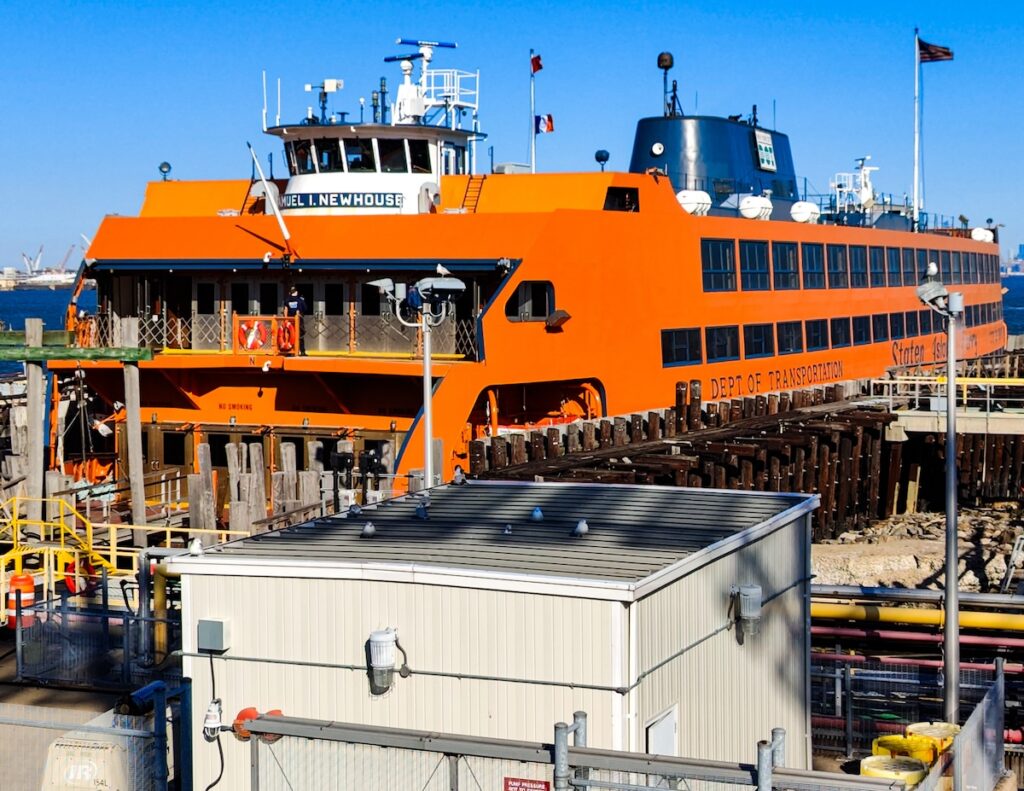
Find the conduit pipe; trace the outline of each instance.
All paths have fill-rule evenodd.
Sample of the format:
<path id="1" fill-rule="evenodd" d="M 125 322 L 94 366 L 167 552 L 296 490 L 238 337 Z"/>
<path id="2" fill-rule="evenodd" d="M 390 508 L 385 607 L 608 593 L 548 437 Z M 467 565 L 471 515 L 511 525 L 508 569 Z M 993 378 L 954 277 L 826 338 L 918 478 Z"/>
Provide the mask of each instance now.
<path id="1" fill-rule="evenodd" d="M 811 659 L 822 659 L 839 663 L 856 663 L 875 662 L 888 665 L 907 665 L 916 667 L 935 668 L 942 668 L 945 663 L 941 660 L 916 659 L 896 656 L 868 656 L 856 654 L 828 653 L 814 652 Z M 991 663 L 974 663 L 962 662 L 960 668 L 983 671 L 995 671 L 995 665 Z M 1024 674 L 1024 665 L 1017 663 L 1004 663 L 1004 673 L 1010 675 L 1019 675 Z"/>
<path id="2" fill-rule="evenodd" d="M 834 604 L 815 602 L 811 604 L 812 619 L 851 620 L 884 623 L 897 623 L 942 626 L 944 621 L 944 614 L 942 610 L 932 610 L 862 605 Z M 1024 631 L 1024 615 L 1018 615 L 971 611 L 962 611 L 959 615 L 959 624 L 961 628 L 1014 631 L 1019 632 Z"/>
<path id="3" fill-rule="evenodd" d="M 817 584 L 811 586 L 811 597 L 827 598 L 866 599 L 905 602 L 941 603 L 943 599 L 943 590 L 915 589 L 845 585 L 831 585 Z M 959 596 L 962 603 L 977 606 L 989 606 L 1003 608 L 1024 608 L 1024 596 L 995 593 L 965 592 L 961 591 Z"/>
<path id="4" fill-rule="evenodd" d="M 811 633 L 816 636 L 853 638 L 864 638 L 913 642 L 941 643 L 944 637 L 940 634 L 894 630 L 884 630 L 869 628 L 859 628 L 812 626 Z M 961 635 L 960 642 L 966 645 L 974 645 L 997 648 L 1024 648 L 1024 638 L 995 637 L 974 635 Z"/>
<path id="5" fill-rule="evenodd" d="M 900 723 L 883 720 L 873 720 L 861 718 L 855 718 L 853 722 L 854 730 L 861 732 L 878 733 L 891 733 L 904 734 L 906 726 Z M 812 728 L 826 728 L 836 730 L 842 730 L 847 726 L 843 717 L 838 717 L 819 715 L 814 715 L 811 719 Z M 1024 743 L 1024 733 L 1017 729 L 1004 729 L 1004 742 L 1010 744 L 1019 744 Z"/>

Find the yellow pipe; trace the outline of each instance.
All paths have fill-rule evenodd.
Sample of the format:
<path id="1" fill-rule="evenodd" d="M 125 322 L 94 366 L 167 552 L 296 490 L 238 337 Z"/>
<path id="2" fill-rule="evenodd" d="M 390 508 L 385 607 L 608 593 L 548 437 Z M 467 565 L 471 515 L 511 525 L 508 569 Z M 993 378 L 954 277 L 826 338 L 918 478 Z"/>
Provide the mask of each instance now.
<path id="1" fill-rule="evenodd" d="M 870 605 L 855 605 L 814 602 L 811 605 L 811 617 L 817 619 L 826 619 L 864 621 L 878 623 L 894 623 L 942 626 L 944 622 L 944 610 L 911 608 L 885 607 Z M 1016 615 L 999 613 L 972 611 L 961 611 L 959 615 L 960 628 L 995 630 L 1024 631 L 1024 615 Z"/>
<path id="2" fill-rule="evenodd" d="M 167 632 L 167 578 L 158 565 L 152 579 L 153 590 L 154 628 L 154 634 L 155 650 L 161 661 L 166 658 L 168 637 Z M 144 591 L 141 595 L 146 595 Z"/>

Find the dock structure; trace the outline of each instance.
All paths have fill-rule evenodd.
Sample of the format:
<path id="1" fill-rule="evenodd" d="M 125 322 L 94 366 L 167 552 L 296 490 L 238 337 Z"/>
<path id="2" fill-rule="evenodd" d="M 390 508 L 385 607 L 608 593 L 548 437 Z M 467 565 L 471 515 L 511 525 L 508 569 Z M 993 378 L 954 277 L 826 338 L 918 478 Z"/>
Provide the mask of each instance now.
<path id="1" fill-rule="evenodd" d="M 914 511 L 943 499 L 945 378 L 917 370 L 885 379 L 856 381 L 820 388 L 713 402 L 702 401 L 700 381 L 679 382 L 674 406 L 642 413 L 497 435 L 470 444 L 469 473 L 485 479 L 557 480 L 670 485 L 697 488 L 819 493 L 823 502 L 814 519 L 814 540 L 828 539 L 877 519 Z M 1018 498 L 1024 489 L 1024 378 L 1020 378 L 1024 356 L 1018 351 L 993 360 L 971 362 L 968 376 L 958 379 L 958 460 L 960 496 L 965 503 Z"/>

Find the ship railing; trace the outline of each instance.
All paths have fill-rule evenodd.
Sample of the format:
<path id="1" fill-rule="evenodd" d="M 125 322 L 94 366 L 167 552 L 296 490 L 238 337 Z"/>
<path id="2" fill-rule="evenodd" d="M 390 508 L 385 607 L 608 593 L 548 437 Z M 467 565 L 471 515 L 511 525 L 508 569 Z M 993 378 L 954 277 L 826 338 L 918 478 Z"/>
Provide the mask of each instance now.
<path id="1" fill-rule="evenodd" d="M 978 413 L 988 416 L 1000 416 L 1020 418 L 1024 413 L 1024 379 L 1007 377 L 964 376 L 960 375 L 956 382 L 958 412 L 962 414 Z M 945 375 L 898 375 L 888 379 L 872 380 L 872 393 L 886 402 L 891 411 L 911 409 L 919 411 L 945 413 L 947 388 Z"/>
<path id="2" fill-rule="evenodd" d="M 404 325 L 393 312 L 386 311 L 378 315 L 335 315 L 318 312 L 302 318 L 271 315 L 197 314 L 187 318 L 155 314 L 139 316 L 139 345 L 157 350 L 188 350 L 260 355 L 294 355 L 302 353 L 325 356 L 353 354 L 408 357 L 422 357 L 422 339 L 417 328 Z M 478 358 L 478 331 L 476 318 L 461 318 L 451 315 L 432 330 L 432 350 L 435 355 L 458 356 L 472 361 Z M 80 348 L 121 347 L 120 315 L 105 312 L 83 320 L 75 341 Z M 304 343 L 299 345 L 298 334 L 301 328 Z"/>

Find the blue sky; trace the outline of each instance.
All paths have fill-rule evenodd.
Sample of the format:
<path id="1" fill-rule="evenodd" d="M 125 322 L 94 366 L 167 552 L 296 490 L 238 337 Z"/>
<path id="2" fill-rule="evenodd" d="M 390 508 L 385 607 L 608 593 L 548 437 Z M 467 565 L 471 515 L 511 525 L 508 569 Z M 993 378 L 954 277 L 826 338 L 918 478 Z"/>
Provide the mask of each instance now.
<path id="1" fill-rule="evenodd" d="M 105 213 L 134 214 L 162 159 L 172 163 L 174 179 L 247 178 L 250 171 L 246 139 L 280 163 L 276 140 L 260 134 L 261 70 L 282 81 L 283 121 L 299 120 L 313 97 L 302 92 L 302 84 L 340 76 L 347 88 L 334 96 L 330 108 L 358 114 L 358 103 L 386 75 L 392 87 L 401 79 L 396 65 L 382 63 L 398 36 L 456 40 L 460 49 L 440 53 L 435 65 L 481 71 L 482 123 L 498 161 L 526 161 L 528 141 L 528 54 L 531 46 L 542 54 L 545 68 L 537 78 L 538 110 L 555 116 L 556 133 L 537 140 L 540 170 L 591 170 L 596 148 L 610 151 L 609 169 L 627 169 L 636 118 L 659 113 L 661 81 L 655 58 L 662 49 L 673 53 L 685 113 L 746 114 L 756 102 L 761 120 L 789 133 L 799 178 L 807 177 L 812 191 L 825 191 L 834 172 L 851 170 L 854 157 L 871 154 L 877 188 L 901 196 L 912 189 L 913 28 L 919 25 L 923 39 L 953 48 L 954 62 L 926 64 L 924 70 L 926 209 L 981 222 L 990 217 L 1003 224 L 1003 254 L 1024 243 L 1024 180 L 1020 128 L 1024 97 L 1020 60 L 1024 13 L 1015 4 L 911 3 L 761 3 L 651 2 L 508 3 L 310 2 L 291 4 L 136 2 L 25 3 L 0 0 L 0 96 L 3 108 L 3 188 L 0 192 L 0 265 L 20 264 L 20 254 L 46 245 L 45 263 L 56 264 L 81 233 L 92 234 Z"/>

